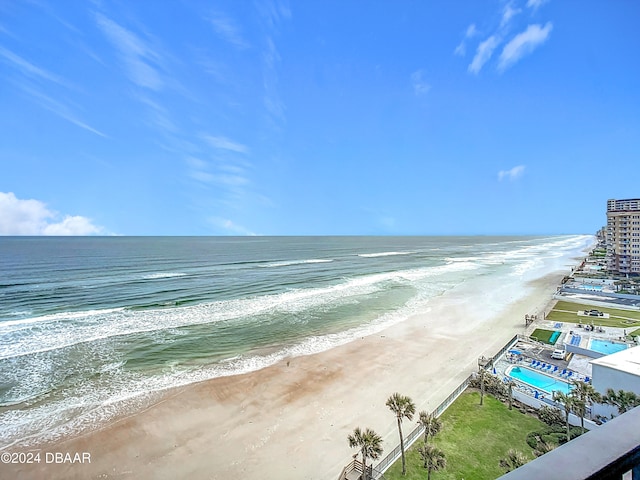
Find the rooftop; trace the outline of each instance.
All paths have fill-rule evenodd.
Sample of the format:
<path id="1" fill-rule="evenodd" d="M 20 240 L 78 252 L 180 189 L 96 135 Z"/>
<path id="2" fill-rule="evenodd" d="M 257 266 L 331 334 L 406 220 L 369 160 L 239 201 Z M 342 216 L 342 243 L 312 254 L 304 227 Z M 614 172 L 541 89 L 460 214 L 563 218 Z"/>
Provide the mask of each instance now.
<path id="1" fill-rule="evenodd" d="M 609 355 L 591 361 L 591 365 L 598 365 L 607 367 L 635 375 L 640 376 L 640 346 L 637 346 Z"/>

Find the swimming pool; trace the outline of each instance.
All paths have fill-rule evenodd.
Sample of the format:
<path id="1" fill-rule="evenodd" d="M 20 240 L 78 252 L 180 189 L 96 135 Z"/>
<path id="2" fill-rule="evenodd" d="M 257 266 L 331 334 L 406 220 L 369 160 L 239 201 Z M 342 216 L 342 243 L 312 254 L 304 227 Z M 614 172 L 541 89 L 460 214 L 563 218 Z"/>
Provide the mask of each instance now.
<path id="1" fill-rule="evenodd" d="M 593 338 L 591 338 L 588 347 L 589 349 L 603 354 L 608 355 L 627 349 L 627 345 L 622 343 L 621 343 Z"/>
<path id="2" fill-rule="evenodd" d="M 590 291 L 602 291 L 603 289 L 603 287 L 599 285 L 590 285 L 584 284 L 577 287 L 580 288 L 580 289 Z"/>
<path id="3" fill-rule="evenodd" d="M 558 378 L 550 376 L 526 367 L 510 366 L 506 373 L 509 376 L 536 389 L 551 395 L 553 391 L 560 391 L 566 394 L 573 388 L 569 383 Z"/>

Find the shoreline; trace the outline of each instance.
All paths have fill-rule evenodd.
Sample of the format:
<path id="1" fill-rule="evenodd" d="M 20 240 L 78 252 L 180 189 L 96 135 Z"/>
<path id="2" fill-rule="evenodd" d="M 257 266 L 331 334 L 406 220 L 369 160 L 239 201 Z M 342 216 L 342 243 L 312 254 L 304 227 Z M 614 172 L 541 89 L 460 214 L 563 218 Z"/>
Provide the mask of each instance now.
<path id="1" fill-rule="evenodd" d="M 383 438 L 385 451 L 392 449 L 398 441 L 395 419 L 383 403 L 395 390 L 412 397 L 419 411 L 433 409 L 477 367 L 477 357 L 491 356 L 515 334 L 524 332 L 524 314 L 540 312 L 549 304 L 565 271 L 557 271 L 531 282 L 524 297 L 516 300 L 498 297 L 507 307 L 485 318 L 474 314 L 476 307 L 465 300 L 468 286 L 446 294 L 426 312 L 418 314 L 381 332 L 317 354 L 286 359 L 264 369 L 240 375 L 217 378 L 169 390 L 156 403 L 141 411 L 120 418 L 99 429 L 52 444 L 42 446 L 42 454 L 53 452 L 90 454 L 91 463 L 63 464 L 2 465 L 2 471 L 14 478 L 179 478 L 184 477 L 222 479 L 235 478 L 334 479 L 355 452 L 348 447 L 346 437 L 355 427 L 374 428 Z M 10 447 L 7 452 L 21 452 Z"/>

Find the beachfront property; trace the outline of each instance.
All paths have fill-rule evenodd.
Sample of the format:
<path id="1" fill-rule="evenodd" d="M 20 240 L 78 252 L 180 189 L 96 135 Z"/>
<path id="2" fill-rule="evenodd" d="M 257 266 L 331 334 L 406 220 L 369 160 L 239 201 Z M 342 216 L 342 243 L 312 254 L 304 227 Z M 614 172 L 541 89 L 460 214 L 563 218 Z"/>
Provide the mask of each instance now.
<path id="1" fill-rule="evenodd" d="M 640 199 L 628 199 L 622 200 L 608 199 L 606 215 L 607 219 L 606 245 L 607 251 L 606 258 L 608 272 L 623 275 L 640 275 Z"/>

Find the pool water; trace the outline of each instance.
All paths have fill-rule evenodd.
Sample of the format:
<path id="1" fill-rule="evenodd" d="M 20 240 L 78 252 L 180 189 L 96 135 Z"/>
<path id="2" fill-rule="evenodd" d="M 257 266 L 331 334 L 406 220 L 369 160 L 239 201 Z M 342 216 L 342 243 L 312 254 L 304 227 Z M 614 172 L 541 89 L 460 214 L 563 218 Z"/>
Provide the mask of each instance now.
<path id="1" fill-rule="evenodd" d="M 529 368 L 525 367 L 512 366 L 506 371 L 507 375 L 536 389 L 551 395 L 553 391 L 560 391 L 566 394 L 573 388 L 569 383 L 558 378 L 550 376 Z"/>
<path id="2" fill-rule="evenodd" d="M 578 288 L 589 291 L 602 291 L 603 289 L 603 287 L 598 285 L 582 285 L 578 287 Z"/>
<path id="3" fill-rule="evenodd" d="M 628 345 L 624 344 L 615 342 L 592 338 L 588 346 L 589 349 L 606 355 L 612 354 L 626 349 Z"/>

